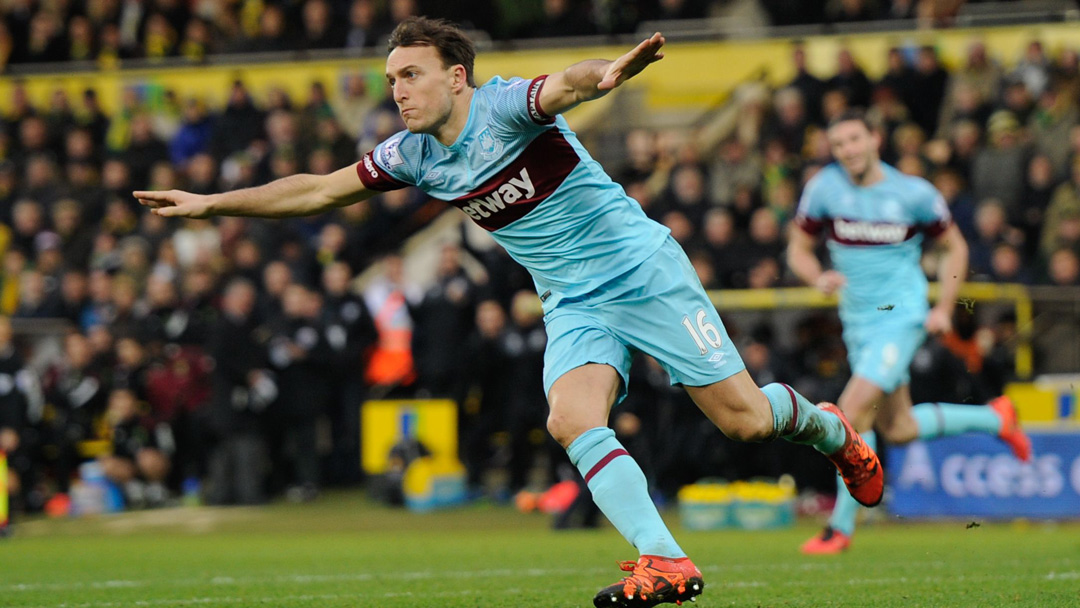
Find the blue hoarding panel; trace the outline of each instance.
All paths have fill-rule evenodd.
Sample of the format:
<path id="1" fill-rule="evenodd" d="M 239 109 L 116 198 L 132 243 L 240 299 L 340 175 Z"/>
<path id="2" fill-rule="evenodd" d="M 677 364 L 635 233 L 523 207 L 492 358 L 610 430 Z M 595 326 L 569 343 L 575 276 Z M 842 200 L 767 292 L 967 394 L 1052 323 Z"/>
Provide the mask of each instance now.
<path id="1" fill-rule="evenodd" d="M 892 494 L 889 511 L 897 515 L 911 517 L 1080 518 L 1080 432 L 1063 433 L 1031 433 L 1035 458 L 1029 463 L 1019 462 L 1002 442 L 986 435 L 965 435 L 887 448 L 887 472 Z"/>

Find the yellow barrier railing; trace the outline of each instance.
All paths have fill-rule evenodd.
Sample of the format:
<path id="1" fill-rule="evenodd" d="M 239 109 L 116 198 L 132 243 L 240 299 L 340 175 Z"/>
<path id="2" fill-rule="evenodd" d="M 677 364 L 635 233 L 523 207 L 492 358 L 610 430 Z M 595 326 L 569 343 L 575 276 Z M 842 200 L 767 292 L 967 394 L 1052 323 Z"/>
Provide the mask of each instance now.
<path id="1" fill-rule="evenodd" d="M 1011 302 L 1015 311 L 1019 341 L 1016 351 L 1015 371 L 1019 379 L 1030 379 L 1033 372 L 1033 353 L 1031 343 L 1033 324 L 1033 309 L 1030 294 L 1024 286 L 1015 284 L 965 283 L 959 293 L 960 303 L 995 302 Z M 809 308 L 835 308 L 839 302 L 835 296 L 825 296 L 815 289 L 808 287 L 732 290 L 714 290 L 709 292 L 710 299 L 719 311 L 792 309 Z M 937 300 L 940 289 L 938 283 L 930 284 L 929 296 L 932 301 Z"/>

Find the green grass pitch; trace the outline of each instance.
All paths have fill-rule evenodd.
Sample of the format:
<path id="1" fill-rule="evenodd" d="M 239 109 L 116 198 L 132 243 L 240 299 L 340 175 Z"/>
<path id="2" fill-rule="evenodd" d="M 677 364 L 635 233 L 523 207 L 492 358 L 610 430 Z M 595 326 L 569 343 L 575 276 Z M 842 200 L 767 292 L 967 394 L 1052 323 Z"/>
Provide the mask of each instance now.
<path id="1" fill-rule="evenodd" d="M 551 532 L 546 515 L 522 515 L 505 506 L 472 506 L 451 512 L 417 515 L 373 505 L 355 493 L 331 494 L 308 506 L 278 505 L 257 509 L 177 509 L 131 513 L 88 520 L 21 522 L 14 537 L 0 541 L 0 607 L 98 608 L 145 607 L 342 607 L 535 608 L 588 607 L 595 591 L 621 577 L 614 561 L 637 556 L 609 525 L 598 531 Z M 706 590 L 695 606 L 782 607 L 1080 607 L 1080 524 L 1004 523 L 889 523 L 863 527 L 849 553 L 831 558 L 801 557 L 796 547 L 818 528 L 813 522 L 777 532 L 683 532 L 671 513 L 673 530 L 705 574 Z"/>

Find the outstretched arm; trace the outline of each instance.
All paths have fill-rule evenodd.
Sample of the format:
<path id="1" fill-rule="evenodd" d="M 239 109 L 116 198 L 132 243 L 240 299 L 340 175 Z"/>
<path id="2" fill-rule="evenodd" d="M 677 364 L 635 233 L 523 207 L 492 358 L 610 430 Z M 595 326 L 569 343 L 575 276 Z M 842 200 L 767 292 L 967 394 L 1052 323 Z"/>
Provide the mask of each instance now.
<path id="1" fill-rule="evenodd" d="M 846 282 L 845 276 L 836 271 L 823 269 L 815 251 L 817 240 L 798 226 L 793 225 L 789 234 L 789 244 L 787 250 L 787 263 L 792 272 L 805 283 L 814 287 L 826 295 L 830 295 L 843 287 Z"/>
<path id="2" fill-rule="evenodd" d="M 936 244 L 944 248 L 938 271 L 938 278 L 940 285 L 940 291 L 937 303 L 931 310 L 925 322 L 925 328 L 930 334 L 948 333 L 952 328 L 952 318 L 959 291 L 966 277 L 968 269 L 969 253 L 967 243 L 956 224 L 951 224 L 937 239 Z"/>
<path id="3" fill-rule="evenodd" d="M 539 98 L 540 106 L 546 114 L 553 116 L 566 111 L 582 102 L 597 99 L 643 70 L 650 64 L 664 58 L 660 50 L 665 42 L 664 37 L 658 32 L 615 61 L 603 60 L 587 60 L 570 66 L 562 71 L 549 75 L 541 91 Z"/>
<path id="4" fill-rule="evenodd" d="M 356 163 L 328 175 L 298 174 L 279 179 L 262 186 L 209 195 L 198 195 L 178 190 L 160 191 L 137 191 L 133 193 L 142 205 L 149 207 L 153 213 L 167 217 L 186 217 L 200 219 L 212 216 L 243 216 L 277 218 L 313 215 L 338 207 L 346 206 L 373 196 L 378 192 L 366 188 L 358 176 Z"/>

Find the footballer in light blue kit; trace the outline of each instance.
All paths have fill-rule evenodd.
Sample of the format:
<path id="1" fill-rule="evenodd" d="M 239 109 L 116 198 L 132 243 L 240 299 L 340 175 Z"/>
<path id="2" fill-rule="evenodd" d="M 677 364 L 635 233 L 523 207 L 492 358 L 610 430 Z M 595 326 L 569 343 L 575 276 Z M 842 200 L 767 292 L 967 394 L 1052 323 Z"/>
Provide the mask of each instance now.
<path id="1" fill-rule="evenodd" d="M 788 247 L 788 264 L 800 278 L 827 294 L 840 293 L 839 309 L 852 377 L 837 403 L 868 442 L 875 442 L 875 427 L 889 443 L 899 444 L 969 432 L 993 433 L 1006 442 L 1019 460 L 1030 460 L 1030 442 L 1017 425 L 1015 408 L 1007 397 L 997 397 L 985 407 L 942 403 L 912 405 L 909 389 L 909 365 L 928 333 L 948 333 L 958 292 L 967 271 L 967 245 L 952 220 L 942 195 L 925 179 L 905 175 L 878 158 L 880 139 L 860 112 L 854 111 L 837 117 L 829 127 L 828 136 L 836 162 L 825 167 L 806 184 Z M 826 529 L 801 547 L 805 554 L 832 554 L 847 550 L 854 534 L 857 504 L 840 482 L 837 503 Z M 928 304 L 928 282 L 920 264 L 923 242 L 929 237 L 944 248 L 940 271 L 941 295 L 933 309 Z M 825 236 L 833 270 L 823 270 L 814 252 L 817 237 Z"/>
<path id="2" fill-rule="evenodd" d="M 399 24 L 390 37 L 386 75 L 407 130 L 388 138 L 354 165 L 325 176 L 293 175 L 256 188 L 205 196 L 179 191 L 133 193 L 139 201 L 161 216 L 200 217 L 231 215 L 282 217 L 314 214 L 360 201 L 384 191 L 412 186 L 457 207 L 485 230 L 531 273 L 543 304 L 548 341 L 544 373 L 549 407 L 548 429 L 584 477 L 597 505 L 641 556 L 620 566 L 630 574 L 595 595 L 595 606 L 645 607 L 694 599 L 705 588 L 701 573 L 678 545 L 652 503 L 644 474 L 607 426 L 610 410 L 625 392 L 631 354 L 639 350 L 655 357 L 727 436 L 748 442 L 780 438 L 814 446 L 833 462 L 859 502 L 872 507 L 882 499 L 883 475 L 877 457 L 832 403 L 815 406 L 786 385 L 774 383 L 760 389 L 753 383 L 685 254 L 662 226 L 652 221 L 590 157 L 560 114 L 580 103 L 598 98 L 662 58 L 663 38 L 658 32 L 615 61 L 588 60 L 549 75 L 526 79 L 493 79 L 477 88 L 473 75 L 475 48 L 459 29 L 444 21 L 413 17 Z"/>

